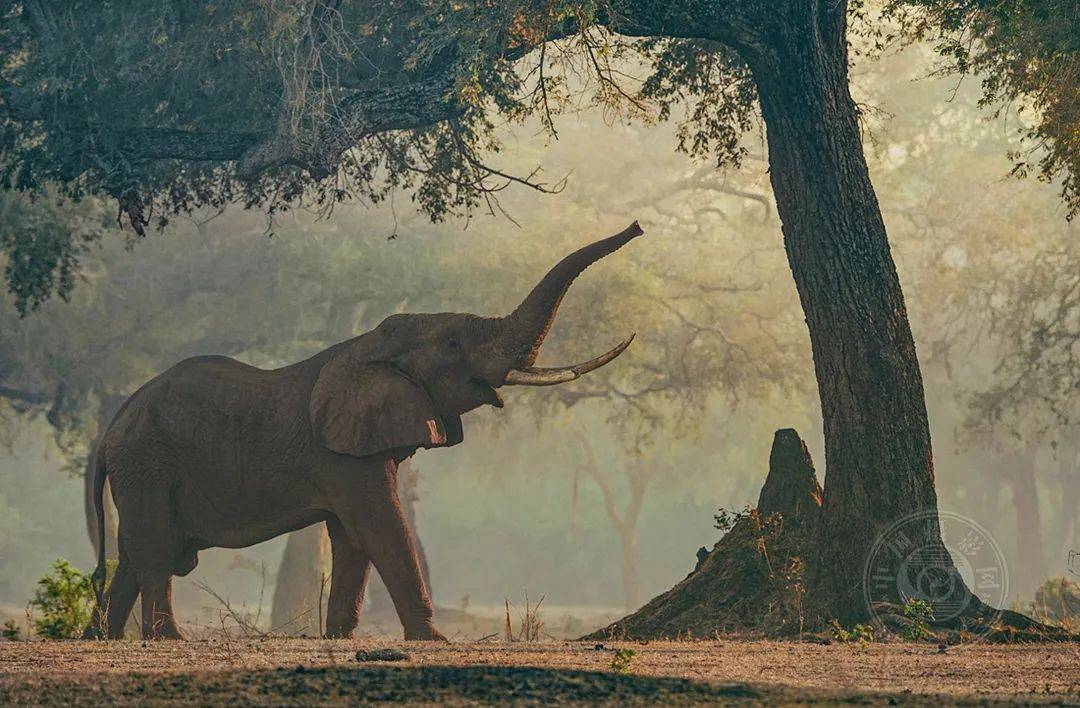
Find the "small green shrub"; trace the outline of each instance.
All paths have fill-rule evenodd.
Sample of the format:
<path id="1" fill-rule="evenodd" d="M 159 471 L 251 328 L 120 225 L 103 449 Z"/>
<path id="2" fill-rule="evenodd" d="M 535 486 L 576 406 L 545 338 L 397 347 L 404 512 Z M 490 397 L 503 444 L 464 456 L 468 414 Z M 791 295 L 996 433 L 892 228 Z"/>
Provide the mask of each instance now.
<path id="1" fill-rule="evenodd" d="M 834 640 L 841 643 L 855 642 L 864 643 L 869 643 L 875 640 L 874 628 L 870 625 L 862 624 L 855 624 L 851 629 L 847 629 L 840 625 L 837 620 L 833 619 L 829 621 L 829 628 Z"/>
<path id="2" fill-rule="evenodd" d="M 861 624 L 856 624 L 852 629 L 852 634 L 856 640 L 862 643 L 872 643 L 875 639 L 874 629 L 872 625 Z"/>
<path id="3" fill-rule="evenodd" d="M 904 639 L 910 641 L 921 641 L 930 638 L 929 623 L 934 621 L 933 608 L 927 601 L 915 599 L 908 599 L 904 604 L 902 610 L 905 621 L 900 631 L 900 636 Z"/>
<path id="4" fill-rule="evenodd" d="M 38 581 L 38 587 L 30 605 L 42 614 L 34 623 L 36 633 L 43 638 L 54 639 L 78 638 L 89 623 L 94 602 L 94 593 L 90 576 L 84 574 L 63 559 L 59 559 L 52 565 L 52 571 Z"/>
<path id="5" fill-rule="evenodd" d="M 0 634 L 6 641 L 21 641 L 21 631 L 14 620 L 8 619 L 0 630 Z"/>
<path id="6" fill-rule="evenodd" d="M 611 670 L 617 673 L 627 673 L 636 654 L 634 650 L 627 648 L 620 648 L 615 653 L 610 665 Z"/>
<path id="7" fill-rule="evenodd" d="M 835 619 L 829 619 L 829 630 L 834 641 L 845 643 L 851 641 L 851 632 L 846 629 Z"/>

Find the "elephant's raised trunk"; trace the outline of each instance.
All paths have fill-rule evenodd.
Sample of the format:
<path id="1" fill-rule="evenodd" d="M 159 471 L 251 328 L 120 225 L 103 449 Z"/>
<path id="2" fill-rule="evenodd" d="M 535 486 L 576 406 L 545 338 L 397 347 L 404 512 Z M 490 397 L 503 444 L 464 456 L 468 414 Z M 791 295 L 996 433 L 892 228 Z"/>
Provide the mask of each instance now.
<path id="1" fill-rule="evenodd" d="M 582 364 L 552 369 L 532 368 L 545 338 L 551 327 L 562 299 L 574 279 L 590 265 L 644 233 L 636 221 L 619 233 L 586 246 L 567 256 L 552 268 L 513 312 L 503 320 L 511 343 L 511 351 L 522 353 L 505 380 L 505 384 L 549 385 L 575 379 L 584 373 L 604 365 L 620 354 L 629 344 L 633 336 L 602 356 Z"/>

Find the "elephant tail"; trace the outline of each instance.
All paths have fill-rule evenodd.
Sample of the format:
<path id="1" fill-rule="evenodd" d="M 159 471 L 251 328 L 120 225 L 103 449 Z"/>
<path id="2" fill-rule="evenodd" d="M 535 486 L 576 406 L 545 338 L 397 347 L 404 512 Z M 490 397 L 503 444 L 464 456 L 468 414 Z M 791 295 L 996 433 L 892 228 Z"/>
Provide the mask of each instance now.
<path id="1" fill-rule="evenodd" d="M 93 454 L 94 460 L 92 464 L 93 472 L 93 502 L 96 519 L 97 545 L 97 565 L 91 577 L 97 601 L 98 607 L 103 607 L 106 576 L 105 516 L 103 496 L 107 473 L 100 443 Z"/>

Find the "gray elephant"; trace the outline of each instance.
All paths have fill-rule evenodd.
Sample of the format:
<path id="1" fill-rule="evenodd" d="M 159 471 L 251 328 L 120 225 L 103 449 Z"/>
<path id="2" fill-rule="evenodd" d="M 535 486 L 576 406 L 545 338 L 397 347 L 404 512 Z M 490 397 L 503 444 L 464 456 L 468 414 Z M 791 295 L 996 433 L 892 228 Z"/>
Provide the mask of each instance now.
<path id="1" fill-rule="evenodd" d="M 99 609 L 88 634 L 119 638 L 137 595 L 142 595 L 142 631 L 144 638 L 182 638 L 171 607 L 171 578 L 192 572 L 202 548 L 243 548 L 319 522 L 326 523 L 331 543 L 332 567 L 326 630 L 328 637 L 349 637 L 357 624 L 368 574 L 373 563 L 389 591 L 408 640 L 444 639 L 432 624 L 433 610 L 396 491 L 396 466 L 420 448 L 446 447 L 462 442 L 461 415 L 484 404 L 503 407 L 499 387 L 515 384 L 541 386 L 568 382 L 611 361 L 627 347 L 632 337 L 598 358 L 569 368 L 535 368 L 534 361 L 570 283 L 588 266 L 643 233 L 636 222 L 622 232 L 582 248 L 560 261 L 509 316 L 494 319 L 455 313 L 392 315 L 371 331 L 334 346 L 302 362 L 274 370 L 262 370 L 222 356 L 186 359 L 142 386 L 120 409 L 101 440 L 95 456 L 93 494 L 99 537 L 98 567 L 94 574 Z M 103 488 L 108 477 L 119 517 L 119 565 L 104 598 Z"/>

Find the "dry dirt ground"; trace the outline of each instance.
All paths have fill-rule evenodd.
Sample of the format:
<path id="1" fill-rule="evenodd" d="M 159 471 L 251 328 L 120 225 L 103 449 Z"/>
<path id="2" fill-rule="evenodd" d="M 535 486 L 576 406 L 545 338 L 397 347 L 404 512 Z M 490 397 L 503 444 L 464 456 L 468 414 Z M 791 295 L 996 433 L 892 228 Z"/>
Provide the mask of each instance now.
<path id="1" fill-rule="evenodd" d="M 851 700 L 870 705 L 900 702 L 927 705 L 1021 703 L 1080 705 L 1080 644 L 984 645 L 951 648 L 942 655 L 935 646 L 910 644 L 828 645 L 794 642 L 751 641 L 548 643 L 465 642 L 445 644 L 354 640 L 278 639 L 256 640 L 219 639 L 181 642 L 0 642 L 0 704 L 257 704 L 292 705 L 397 702 L 465 704 L 599 704 L 713 703 L 726 704 L 800 703 L 829 704 Z M 356 650 L 392 647 L 408 653 L 408 659 L 391 662 L 356 661 Z M 615 672 L 611 665 L 620 647 L 634 651 L 626 672 Z"/>

